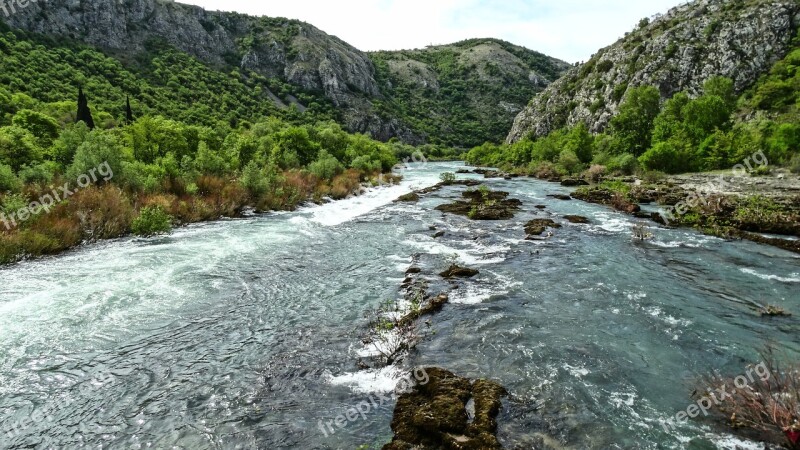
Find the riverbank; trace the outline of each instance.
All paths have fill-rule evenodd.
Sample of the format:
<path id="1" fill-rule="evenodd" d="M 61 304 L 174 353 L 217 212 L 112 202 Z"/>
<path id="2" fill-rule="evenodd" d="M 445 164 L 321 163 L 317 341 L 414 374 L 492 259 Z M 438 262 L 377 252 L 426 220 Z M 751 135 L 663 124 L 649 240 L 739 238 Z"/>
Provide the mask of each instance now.
<path id="1" fill-rule="evenodd" d="M 762 176 L 744 175 L 721 171 L 710 173 L 699 173 L 669 176 L 650 174 L 644 176 L 606 177 L 601 176 L 567 177 L 546 173 L 529 176 L 575 188 L 570 198 L 608 206 L 642 219 L 650 219 L 662 225 L 693 228 L 706 234 L 727 239 L 744 239 L 800 253 L 800 177 L 785 170 Z M 482 174 L 487 178 L 501 178 L 510 179 L 521 174 L 511 174 L 485 169 L 474 169 L 475 173 Z"/>
<path id="2" fill-rule="evenodd" d="M 0 266 L 49 255 L 55 255 L 88 243 L 127 236 L 141 229 L 152 229 L 156 224 L 146 223 L 152 215 L 142 213 L 155 211 L 165 222 L 160 229 L 165 230 L 190 224 L 239 217 L 248 214 L 275 211 L 292 211 L 306 203 L 320 204 L 363 194 L 371 187 L 396 184 L 402 177 L 391 174 L 371 173 L 350 169 L 328 181 L 319 179 L 306 171 L 286 171 L 271 181 L 269 190 L 255 191 L 244 186 L 240 180 L 208 176 L 199 177 L 192 189 L 171 185 L 168 191 L 156 193 L 132 193 L 112 184 L 88 187 L 75 192 L 70 198 L 21 222 L 0 224 Z M 40 187 L 30 186 L 24 197 L 38 199 Z M 20 208 L 25 207 L 28 203 L 22 202 Z"/>

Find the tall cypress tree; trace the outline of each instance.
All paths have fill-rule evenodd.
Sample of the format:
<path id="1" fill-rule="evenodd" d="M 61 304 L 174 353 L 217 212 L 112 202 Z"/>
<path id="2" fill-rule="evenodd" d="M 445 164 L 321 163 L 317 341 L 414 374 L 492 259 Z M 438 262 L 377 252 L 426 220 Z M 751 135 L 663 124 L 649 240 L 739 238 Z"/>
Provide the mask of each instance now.
<path id="1" fill-rule="evenodd" d="M 127 124 L 131 124 L 134 120 L 132 110 L 131 108 L 129 96 L 126 96 L 126 120 Z"/>
<path id="2" fill-rule="evenodd" d="M 93 129 L 95 126 L 88 103 L 88 101 L 85 95 L 82 90 L 82 87 L 79 87 L 78 104 L 78 108 L 76 118 L 76 123 L 80 121 L 85 122 L 89 129 Z"/>

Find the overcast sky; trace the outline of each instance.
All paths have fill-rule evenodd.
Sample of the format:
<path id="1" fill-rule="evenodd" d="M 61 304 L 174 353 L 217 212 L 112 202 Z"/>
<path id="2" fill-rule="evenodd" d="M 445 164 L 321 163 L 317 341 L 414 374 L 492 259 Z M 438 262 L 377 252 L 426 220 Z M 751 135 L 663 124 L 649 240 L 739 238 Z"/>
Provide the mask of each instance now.
<path id="1" fill-rule="evenodd" d="M 499 38 L 571 62 L 585 61 L 600 48 L 610 44 L 634 27 L 641 18 L 664 12 L 684 1 L 676 0 L 383 0 L 268 0 L 264 1 L 244 0 L 177 0 L 202 6 L 208 10 L 231 10 L 249 14 L 300 19 L 342 39 L 362 50 L 389 50 L 419 48 L 432 44 L 446 44 L 469 38 L 490 37 Z"/>

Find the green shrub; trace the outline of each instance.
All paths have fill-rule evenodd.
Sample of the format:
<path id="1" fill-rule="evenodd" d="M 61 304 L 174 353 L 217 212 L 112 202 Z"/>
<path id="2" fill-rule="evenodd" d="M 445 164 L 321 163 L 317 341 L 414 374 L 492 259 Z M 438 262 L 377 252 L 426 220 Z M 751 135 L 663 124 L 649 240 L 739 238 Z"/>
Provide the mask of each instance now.
<path id="1" fill-rule="evenodd" d="M 569 150 L 564 150 L 559 154 L 558 164 L 565 169 L 568 173 L 573 174 L 581 171 L 583 167 L 580 160 L 577 155 L 573 151 Z"/>
<path id="2" fill-rule="evenodd" d="M 45 162 L 31 167 L 23 166 L 19 172 L 19 177 L 23 183 L 40 183 L 45 184 L 50 183 L 53 179 L 54 175 L 58 168 L 58 164 L 53 162 Z"/>
<path id="3" fill-rule="evenodd" d="M 446 184 L 451 184 L 456 181 L 456 176 L 454 173 L 450 172 L 447 172 L 440 174 L 440 181 Z"/>
<path id="4" fill-rule="evenodd" d="M 160 206 L 149 206 L 142 209 L 137 217 L 133 221 L 131 227 L 132 232 L 137 235 L 146 237 L 170 232 L 172 225 L 172 218 Z"/>
<path id="5" fill-rule="evenodd" d="M 0 192 L 14 192 L 18 191 L 21 187 L 21 182 L 15 175 L 12 168 L 8 165 L 4 164 L 0 164 Z"/>
<path id="6" fill-rule="evenodd" d="M 612 173 L 617 173 L 627 175 L 632 175 L 637 170 L 638 164 L 636 158 L 631 154 L 622 154 L 608 159 L 606 166 L 607 170 Z"/>
<path id="7" fill-rule="evenodd" d="M 308 166 L 308 170 L 318 178 L 324 180 L 331 180 L 345 169 L 340 162 L 333 156 L 323 149 L 319 153 L 318 159 Z"/>

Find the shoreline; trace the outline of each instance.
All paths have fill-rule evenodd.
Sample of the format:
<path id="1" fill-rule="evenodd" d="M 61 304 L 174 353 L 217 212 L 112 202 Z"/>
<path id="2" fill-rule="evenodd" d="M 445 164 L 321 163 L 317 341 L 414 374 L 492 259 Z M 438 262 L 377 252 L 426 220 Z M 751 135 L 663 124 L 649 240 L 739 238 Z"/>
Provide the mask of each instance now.
<path id="1" fill-rule="evenodd" d="M 746 240 L 800 254 L 800 176 L 783 171 L 767 176 L 735 176 L 732 171 L 664 175 L 656 179 L 633 176 L 608 177 L 588 181 L 576 176 L 537 177 L 526 173 L 528 177 L 576 188 L 571 194 L 570 198 L 590 203 L 601 204 L 640 219 L 648 219 L 665 226 L 676 228 L 691 228 L 707 235 L 730 240 Z M 522 175 L 484 168 L 479 166 L 466 166 L 474 169 L 463 172 L 483 174 L 485 178 L 503 178 L 509 180 Z M 659 213 L 642 212 L 642 205 L 656 205 L 667 211 L 666 218 Z"/>
<path id="2" fill-rule="evenodd" d="M 309 193 L 304 200 L 277 208 L 261 209 L 252 201 L 248 201 L 232 206 L 233 214 L 223 213 L 213 218 L 200 217 L 196 220 L 189 220 L 174 218 L 170 232 L 158 234 L 151 236 L 138 236 L 129 229 L 124 232 L 116 233 L 98 238 L 83 240 L 73 245 L 65 245 L 54 250 L 33 254 L 19 252 L 7 260 L 1 259 L 4 255 L 0 254 L 0 271 L 26 261 L 34 261 L 49 257 L 56 257 L 80 248 L 103 242 L 133 237 L 147 238 L 168 235 L 173 229 L 186 227 L 190 225 L 205 223 L 211 223 L 229 220 L 241 219 L 278 212 L 292 212 L 306 205 L 322 205 L 361 196 L 382 186 L 394 186 L 402 181 L 402 176 L 391 174 L 381 174 L 377 176 L 368 176 L 367 181 L 361 182 L 356 186 L 349 190 L 346 196 L 339 198 L 328 196 L 317 199 L 315 193 Z M 18 228 L 0 233 L 0 239 L 28 232 L 27 228 Z M 208 199 L 202 196 L 196 196 L 191 200 L 201 202 Z M 141 199 L 135 198 L 133 202 L 142 208 Z M 0 241 L 0 244 L 8 245 L 4 242 Z M 183 202 L 183 198 L 178 200 Z"/>

